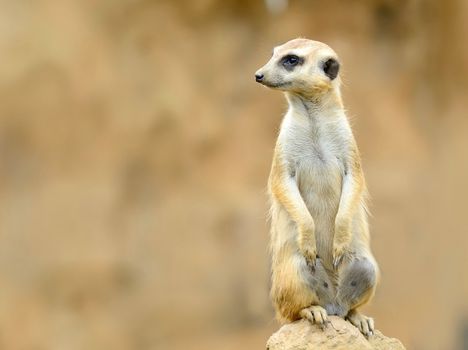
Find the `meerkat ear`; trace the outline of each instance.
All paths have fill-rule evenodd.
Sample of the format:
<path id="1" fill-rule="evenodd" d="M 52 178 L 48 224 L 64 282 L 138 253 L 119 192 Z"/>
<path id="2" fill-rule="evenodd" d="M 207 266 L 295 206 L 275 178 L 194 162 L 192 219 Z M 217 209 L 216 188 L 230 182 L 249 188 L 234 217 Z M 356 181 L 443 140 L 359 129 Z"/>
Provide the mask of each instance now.
<path id="1" fill-rule="evenodd" d="M 326 75 L 332 80 L 336 78 L 338 74 L 340 66 L 337 60 L 331 58 L 326 61 L 325 61 L 323 65 L 323 69 Z"/>

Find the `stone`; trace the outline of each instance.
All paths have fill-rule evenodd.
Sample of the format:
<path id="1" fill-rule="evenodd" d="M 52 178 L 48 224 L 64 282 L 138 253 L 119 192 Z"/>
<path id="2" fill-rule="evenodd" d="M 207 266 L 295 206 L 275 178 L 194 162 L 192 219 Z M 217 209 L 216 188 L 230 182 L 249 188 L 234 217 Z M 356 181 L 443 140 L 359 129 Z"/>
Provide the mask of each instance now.
<path id="1" fill-rule="evenodd" d="M 322 349 L 345 350 L 405 350 L 405 348 L 399 340 L 384 336 L 380 331 L 376 330 L 374 335 L 367 338 L 355 327 L 347 321 L 337 316 L 329 316 L 329 323 L 324 327 L 311 323 L 307 320 L 301 320 L 284 325 L 275 333 L 270 337 L 267 343 L 267 350 L 303 350 Z"/>

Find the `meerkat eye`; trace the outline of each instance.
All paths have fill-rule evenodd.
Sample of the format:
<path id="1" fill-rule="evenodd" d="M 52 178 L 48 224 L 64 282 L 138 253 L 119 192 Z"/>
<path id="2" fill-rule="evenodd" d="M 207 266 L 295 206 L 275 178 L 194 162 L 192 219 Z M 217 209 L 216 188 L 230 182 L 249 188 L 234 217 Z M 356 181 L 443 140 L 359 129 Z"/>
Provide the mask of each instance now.
<path id="1" fill-rule="evenodd" d="M 298 62 L 298 57 L 293 55 L 288 55 L 290 56 L 286 56 L 283 60 L 283 64 L 286 65 L 290 65 L 292 66 L 297 64 Z"/>
<path id="2" fill-rule="evenodd" d="M 294 67 L 303 62 L 303 59 L 295 55 L 287 55 L 283 57 L 282 57 L 280 61 L 280 64 L 285 68 L 288 70 L 292 70 Z"/>
<path id="3" fill-rule="evenodd" d="M 323 63 L 323 69 L 326 75 L 332 80 L 336 78 L 338 74 L 339 68 L 339 64 L 335 59 L 331 58 L 329 59 Z"/>

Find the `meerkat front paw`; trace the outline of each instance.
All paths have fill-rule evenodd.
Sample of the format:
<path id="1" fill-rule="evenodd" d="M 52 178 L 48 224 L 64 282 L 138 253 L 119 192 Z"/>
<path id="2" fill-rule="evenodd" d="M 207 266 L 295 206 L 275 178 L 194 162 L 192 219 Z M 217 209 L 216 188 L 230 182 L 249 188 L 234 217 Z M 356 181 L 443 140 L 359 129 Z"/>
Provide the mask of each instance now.
<path id="1" fill-rule="evenodd" d="M 315 240 L 313 241 L 310 239 L 305 239 L 304 236 L 300 235 L 298 242 L 299 250 L 300 252 L 304 257 L 308 265 L 315 267 L 316 266 L 317 252 Z"/>
<path id="2" fill-rule="evenodd" d="M 343 260 L 343 258 L 347 255 L 349 242 L 351 235 L 351 227 L 350 220 L 343 218 L 337 218 L 335 224 L 335 231 L 333 247 L 333 266 L 336 270 Z"/>
<path id="3" fill-rule="evenodd" d="M 362 314 L 357 311 L 351 310 L 346 317 L 346 319 L 356 327 L 367 337 L 374 334 L 374 321 L 373 319 Z"/>
<path id="4" fill-rule="evenodd" d="M 300 252 L 304 257 L 308 265 L 315 267 L 316 266 L 317 252 L 315 244 L 299 243 L 299 248 Z"/>
<path id="5" fill-rule="evenodd" d="M 300 311 L 300 317 L 308 320 L 313 323 L 316 323 L 322 325 L 327 323 L 328 321 L 328 317 L 327 312 L 323 307 L 316 305 L 312 305 L 312 306 L 305 308 Z"/>
<path id="6" fill-rule="evenodd" d="M 343 261 L 345 257 L 349 254 L 348 247 L 344 244 L 334 244 L 333 247 L 333 266 L 335 270 L 338 269 L 338 268 Z"/>

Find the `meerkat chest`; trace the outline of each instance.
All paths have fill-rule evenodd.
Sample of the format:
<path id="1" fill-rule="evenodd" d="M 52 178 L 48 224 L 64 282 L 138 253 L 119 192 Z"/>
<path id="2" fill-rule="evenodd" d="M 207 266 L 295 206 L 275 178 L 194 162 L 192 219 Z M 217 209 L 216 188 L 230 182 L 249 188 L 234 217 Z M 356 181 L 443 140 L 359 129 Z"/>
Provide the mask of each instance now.
<path id="1" fill-rule="evenodd" d="M 344 159 L 346 155 L 346 143 L 341 134 L 336 130 L 321 129 L 304 127 L 300 128 L 297 127 L 292 129 L 288 136 L 289 140 L 284 143 L 284 151 L 291 167 L 296 172 L 311 172 L 317 175 L 327 175 L 335 171 L 342 172 L 344 165 Z"/>
<path id="2" fill-rule="evenodd" d="M 309 193 L 324 195 L 331 197 L 336 197 L 341 191 L 342 177 L 344 173 L 347 148 L 346 136 L 347 132 L 338 125 L 319 125 L 312 123 L 299 125 L 291 124 L 290 129 L 286 134 L 288 139 L 284 144 L 284 149 L 288 163 L 303 195 Z"/>
<path id="3" fill-rule="evenodd" d="M 339 150 L 339 145 L 335 145 L 333 141 L 324 137 L 317 140 L 311 139 L 304 141 L 302 152 L 294 155 L 294 159 L 296 178 L 300 189 L 304 192 L 314 191 L 314 193 L 331 194 L 341 190 L 341 183 L 343 171 L 342 153 Z"/>

